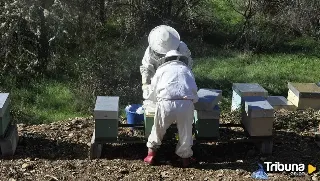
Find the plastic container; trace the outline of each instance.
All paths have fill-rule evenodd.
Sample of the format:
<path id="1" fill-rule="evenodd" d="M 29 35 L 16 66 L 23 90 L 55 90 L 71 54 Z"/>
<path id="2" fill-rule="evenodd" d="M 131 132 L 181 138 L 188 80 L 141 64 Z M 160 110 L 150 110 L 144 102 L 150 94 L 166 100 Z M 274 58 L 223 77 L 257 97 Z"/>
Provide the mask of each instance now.
<path id="1" fill-rule="evenodd" d="M 143 110 L 142 105 L 138 104 L 133 104 L 131 105 L 130 105 L 125 108 L 127 120 L 127 124 L 142 124 L 144 121 L 144 108 Z"/>

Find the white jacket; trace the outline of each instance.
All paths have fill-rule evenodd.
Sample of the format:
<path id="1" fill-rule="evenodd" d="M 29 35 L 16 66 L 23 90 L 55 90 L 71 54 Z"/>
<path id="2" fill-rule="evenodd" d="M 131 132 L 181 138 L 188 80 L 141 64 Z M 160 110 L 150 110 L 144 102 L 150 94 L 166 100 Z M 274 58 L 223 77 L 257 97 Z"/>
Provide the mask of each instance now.
<path id="1" fill-rule="evenodd" d="M 142 64 L 140 67 L 140 72 L 142 76 L 142 83 L 145 84 L 150 84 L 151 80 L 155 73 L 157 69 L 163 62 L 158 62 L 158 57 L 153 57 L 151 51 L 150 47 L 147 47 L 144 56 L 142 60 Z M 181 41 L 179 46 L 177 50 L 184 55 L 188 57 L 188 66 L 191 70 L 192 69 L 193 63 L 193 61 L 191 57 L 191 53 L 189 49 L 185 43 Z"/>
<path id="2" fill-rule="evenodd" d="M 190 68 L 183 63 L 177 60 L 173 61 L 170 61 L 163 64 L 158 68 L 153 78 L 152 79 L 150 87 L 150 91 L 148 99 L 154 102 L 162 100 L 191 100 L 195 103 L 199 99 L 197 94 L 198 88 L 196 84 L 194 76 Z"/>

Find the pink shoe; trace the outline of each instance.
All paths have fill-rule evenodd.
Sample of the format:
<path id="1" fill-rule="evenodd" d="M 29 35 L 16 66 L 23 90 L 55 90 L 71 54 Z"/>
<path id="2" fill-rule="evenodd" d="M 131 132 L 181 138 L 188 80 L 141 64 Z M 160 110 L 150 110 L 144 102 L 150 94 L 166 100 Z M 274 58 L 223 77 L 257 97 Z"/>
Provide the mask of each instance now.
<path id="1" fill-rule="evenodd" d="M 155 159 L 155 155 L 157 154 L 153 151 L 149 151 L 147 156 L 144 158 L 144 162 L 150 165 L 154 165 Z"/>

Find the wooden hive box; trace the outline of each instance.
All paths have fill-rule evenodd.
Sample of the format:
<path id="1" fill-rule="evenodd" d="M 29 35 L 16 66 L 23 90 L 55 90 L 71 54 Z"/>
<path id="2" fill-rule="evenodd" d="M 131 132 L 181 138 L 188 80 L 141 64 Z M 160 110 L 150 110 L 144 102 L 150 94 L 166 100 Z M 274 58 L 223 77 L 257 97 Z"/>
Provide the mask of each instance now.
<path id="1" fill-rule="evenodd" d="M 251 136 L 272 136 L 274 117 L 274 109 L 264 97 L 258 97 L 245 97 L 244 99 L 244 103 L 242 106 L 242 123 L 246 130 L 249 134 Z"/>
<path id="2" fill-rule="evenodd" d="M 217 105 L 210 111 L 194 111 L 194 120 L 195 126 L 197 133 L 197 138 L 218 138 L 219 136 L 219 127 L 220 113 L 220 109 L 218 105 Z"/>
<path id="3" fill-rule="evenodd" d="M 290 83 L 289 81 L 288 86 L 288 95 L 287 99 L 294 104 L 297 108 L 298 109 L 306 109 L 311 108 L 316 110 L 320 110 L 320 87 L 318 86 L 314 83 Z"/>
<path id="4" fill-rule="evenodd" d="M 97 96 L 96 102 L 94 110 L 95 130 L 95 139 L 110 140 L 116 140 L 118 136 L 119 111 L 119 97 L 103 96 Z"/>

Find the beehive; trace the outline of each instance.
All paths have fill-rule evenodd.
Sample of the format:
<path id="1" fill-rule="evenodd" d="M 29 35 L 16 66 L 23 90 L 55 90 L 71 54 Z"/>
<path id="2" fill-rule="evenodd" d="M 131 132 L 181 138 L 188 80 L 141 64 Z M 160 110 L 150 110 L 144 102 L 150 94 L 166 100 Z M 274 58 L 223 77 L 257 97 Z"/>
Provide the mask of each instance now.
<path id="1" fill-rule="evenodd" d="M 269 96 L 268 95 L 267 100 L 269 103 L 274 109 L 275 110 L 285 109 L 286 110 L 292 111 L 296 110 L 296 106 L 291 102 L 286 99 L 285 97 L 281 96 Z"/>
<path id="2" fill-rule="evenodd" d="M 243 98 L 246 97 L 258 96 L 266 98 L 268 95 L 268 93 L 263 87 L 256 83 L 234 83 L 232 87 L 233 91 L 232 100 L 231 111 L 234 111 L 241 108 L 241 106 L 243 103 Z"/>
<path id="3" fill-rule="evenodd" d="M 242 106 L 242 123 L 246 130 L 249 134 L 251 136 L 270 136 L 272 135 L 274 116 L 274 110 L 273 108 L 265 98 L 265 97 L 256 96 L 254 97 L 245 97 L 244 99 L 244 103 Z"/>
<path id="4" fill-rule="evenodd" d="M 194 121 L 197 134 L 197 137 L 200 138 L 215 138 L 219 137 L 219 124 L 220 114 L 220 110 L 219 106 L 215 106 L 211 111 L 199 111 L 195 110 L 194 113 Z"/>
<path id="5" fill-rule="evenodd" d="M 105 96 L 97 96 L 96 102 L 94 110 L 95 128 L 95 139 L 117 139 L 118 133 L 119 113 L 119 97 Z"/>
<path id="6" fill-rule="evenodd" d="M 314 83 L 290 83 L 289 81 L 288 86 L 288 95 L 287 99 L 294 104 L 297 108 L 298 109 L 306 109 L 310 108 L 318 110 L 320 109 L 320 87 L 318 86 Z"/>
<path id="7" fill-rule="evenodd" d="M 10 106 L 9 93 L 0 93 L 0 137 L 3 137 L 5 134 L 7 129 L 10 122 Z"/>
<path id="8" fill-rule="evenodd" d="M 194 104 L 195 106 L 195 110 L 206 111 L 210 111 L 221 101 L 222 97 L 222 92 L 221 90 L 209 89 L 200 89 L 198 92 L 199 101 Z"/>
<path id="9" fill-rule="evenodd" d="M 147 112 L 143 115 L 145 116 L 144 120 L 145 128 L 145 137 L 148 138 L 151 133 L 152 128 L 154 123 L 154 116 L 155 116 L 153 113 L 149 113 Z"/>

